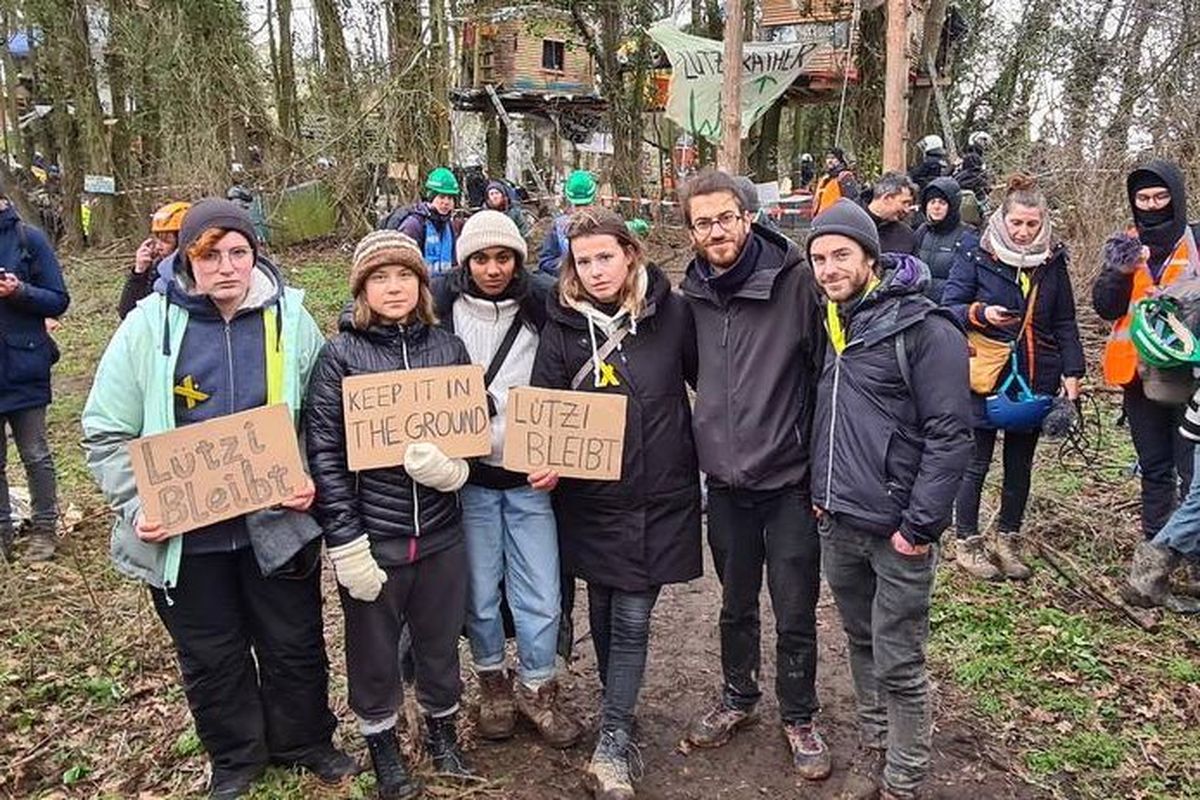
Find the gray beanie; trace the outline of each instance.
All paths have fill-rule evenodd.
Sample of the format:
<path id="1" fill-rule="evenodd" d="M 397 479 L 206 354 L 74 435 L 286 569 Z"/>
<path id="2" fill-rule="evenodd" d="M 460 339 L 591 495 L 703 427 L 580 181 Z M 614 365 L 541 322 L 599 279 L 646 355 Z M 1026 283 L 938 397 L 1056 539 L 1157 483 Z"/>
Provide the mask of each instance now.
<path id="1" fill-rule="evenodd" d="M 488 209 L 477 212 L 470 217 L 462 228 L 456 245 L 457 263 L 462 266 L 467 266 L 471 254 L 493 247 L 505 247 L 515 252 L 521 265 L 525 263 L 527 256 L 527 245 L 513 220 L 504 212 Z"/>
<path id="2" fill-rule="evenodd" d="M 253 222 L 246 210 L 237 204 L 228 200 L 215 198 L 205 198 L 192 205 L 184 216 L 178 236 L 178 253 L 187 273 L 191 275 L 191 266 L 186 253 L 187 249 L 208 229 L 215 228 L 238 232 L 245 236 L 257 258 L 258 252 L 258 242 Z"/>
<path id="3" fill-rule="evenodd" d="M 839 234 L 852 239 L 861 245 L 868 255 L 878 260 L 880 256 L 880 244 L 878 230 L 870 215 L 855 202 L 843 197 L 826 210 L 817 215 L 812 221 L 811 232 L 807 241 L 806 255 L 810 250 L 812 242 L 821 236 L 831 234 Z"/>

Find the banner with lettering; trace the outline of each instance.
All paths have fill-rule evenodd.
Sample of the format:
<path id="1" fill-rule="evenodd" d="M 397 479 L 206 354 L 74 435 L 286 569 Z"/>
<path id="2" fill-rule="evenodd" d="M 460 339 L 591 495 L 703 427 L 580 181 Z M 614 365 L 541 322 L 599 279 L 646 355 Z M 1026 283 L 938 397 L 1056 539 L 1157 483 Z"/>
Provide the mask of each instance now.
<path id="1" fill-rule="evenodd" d="M 685 34 L 666 23 L 658 23 L 647 32 L 665 51 L 672 68 L 666 112 L 668 117 L 694 136 L 703 136 L 718 144 L 721 137 L 721 87 L 723 78 L 724 42 Z M 800 75 L 808 59 L 819 50 L 830 46 L 834 35 L 834 24 L 817 23 L 795 27 L 797 41 L 785 44 L 748 43 L 744 45 L 741 97 L 741 136 L 746 138 L 751 127 Z"/>

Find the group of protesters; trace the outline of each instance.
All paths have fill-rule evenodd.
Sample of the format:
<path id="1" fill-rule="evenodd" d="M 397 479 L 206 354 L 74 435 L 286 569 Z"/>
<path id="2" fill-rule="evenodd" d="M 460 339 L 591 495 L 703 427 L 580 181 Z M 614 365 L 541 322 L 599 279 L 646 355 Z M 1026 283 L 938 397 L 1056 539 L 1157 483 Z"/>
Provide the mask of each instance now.
<path id="1" fill-rule="evenodd" d="M 694 748 L 720 747 L 757 718 L 762 691 L 759 597 L 765 572 L 776 624 L 775 690 L 790 763 L 804 781 L 825 781 L 834 770 L 818 722 L 816 605 L 824 576 L 847 632 L 860 736 L 840 797 L 917 797 L 931 765 L 931 709 L 925 651 L 940 536 L 954 522 L 959 566 L 981 579 L 1027 578 L 1021 532 L 1039 432 L 1050 412 L 1077 399 L 1085 366 L 1065 246 L 1055 237 L 1046 198 L 1031 179 L 1016 177 L 978 233 L 960 227 L 958 188 L 952 178 L 932 179 L 921 193 L 903 174 L 886 174 L 859 200 L 837 197 L 816 215 L 804 246 L 751 219 L 755 200 L 734 176 L 705 170 L 680 189 L 682 215 L 694 252 L 678 289 L 649 258 L 637 232 L 597 202 L 594 178 L 578 172 L 565 185 L 572 212 L 554 220 L 536 265 L 512 209 L 500 201 L 459 223 L 452 213 L 460 193 L 452 172 L 435 169 L 426 183 L 428 200 L 388 219 L 354 248 L 345 308 L 329 341 L 278 268 L 264 255 L 247 211 L 226 199 L 171 204 L 156 212 L 119 304 L 123 319 L 98 366 L 82 420 L 88 465 L 115 514 L 111 555 L 118 571 L 145 583 L 174 644 L 196 729 L 212 764 L 211 797 L 244 797 L 269 764 L 298 766 L 333 784 L 358 771 L 357 762 L 334 745 L 319 587 L 324 552 L 335 573 L 344 621 L 349 699 L 383 798 L 414 798 L 424 791 L 395 738 L 404 685 L 413 683 L 434 771 L 457 780 L 476 776 L 458 741 L 463 687 L 458 641 L 465 630 L 479 689 L 477 733 L 486 740 L 512 737 L 522 716 L 550 747 L 571 748 L 585 733 L 559 698 L 557 655 L 569 653 L 575 581 L 583 580 L 602 696 L 598 731 L 584 777 L 597 799 L 631 798 L 640 762 L 634 715 L 648 658 L 651 621 L 662 587 L 702 575 L 702 526 L 720 585 L 720 684 L 683 736 Z M 1134 304 L 1197 272 L 1199 261 L 1179 170 L 1154 161 L 1127 179 L 1134 226 L 1110 239 L 1092 296 L 1098 313 L 1116 324 L 1104 358 L 1105 378 L 1122 388 L 1142 475 L 1144 533 L 1125 594 L 1129 601 L 1187 611 L 1198 605 L 1169 582 L 1182 558 L 1200 556 L 1200 487 L 1191 492 L 1192 441 L 1200 438 L 1200 396 L 1187 409 L 1148 397 L 1135 346 Z M 283 503 L 177 536 L 142 510 L 128 444 L 138 438 L 277 403 L 288 406 L 312 475 Z M 471 364 L 485 368 L 492 452 L 469 461 L 448 456 L 433 442 L 412 443 L 397 466 L 353 471 L 348 464 L 342 381 L 355 375 Z M 30 229 L 31 258 L 15 255 L 0 282 L 7 360 L 0 360 L 0 417 L 12 427 L 35 490 L 35 527 L 53 532 L 57 511 L 44 422 L 53 342 L 43 322 L 65 311 L 67 295 L 51 249 Z M 510 472 L 502 465 L 509 391 L 524 386 L 622 395 L 627 401 L 620 479 L 609 481 Z M 998 438 L 1003 438 L 1004 489 L 994 537 L 980 525 L 980 496 Z M 8 397 L 44 383 L 44 393 L 12 406 Z M 919 202 L 925 222 L 915 233 L 905 221 Z"/>

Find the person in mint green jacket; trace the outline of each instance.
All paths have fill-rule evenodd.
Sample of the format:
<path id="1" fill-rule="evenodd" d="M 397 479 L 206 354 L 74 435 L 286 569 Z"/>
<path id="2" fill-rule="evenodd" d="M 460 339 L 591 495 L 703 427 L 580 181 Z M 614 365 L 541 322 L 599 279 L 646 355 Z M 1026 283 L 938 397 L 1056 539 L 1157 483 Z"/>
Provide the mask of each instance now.
<path id="1" fill-rule="evenodd" d="M 117 571 L 148 584 L 156 610 L 175 643 L 187 697 L 200 739 L 212 762 L 211 798 L 242 798 L 270 763 L 305 767 L 332 784 L 357 771 L 356 763 L 330 743 L 336 722 L 328 703 L 328 665 L 323 637 L 320 584 L 320 527 L 307 513 L 315 494 L 311 480 L 284 504 L 171 537 L 159 523 L 141 513 L 128 447 L 130 440 L 266 405 L 287 402 L 298 425 L 309 376 L 324 339 L 303 305 L 303 293 L 285 286 L 278 270 L 257 252 L 253 224 L 246 212 L 230 201 L 210 199 L 195 204 L 184 217 L 177 253 L 161 266 L 154 293 L 140 301 L 118 329 L 101 359 L 82 419 L 88 465 L 113 510 L 112 558 Z"/>

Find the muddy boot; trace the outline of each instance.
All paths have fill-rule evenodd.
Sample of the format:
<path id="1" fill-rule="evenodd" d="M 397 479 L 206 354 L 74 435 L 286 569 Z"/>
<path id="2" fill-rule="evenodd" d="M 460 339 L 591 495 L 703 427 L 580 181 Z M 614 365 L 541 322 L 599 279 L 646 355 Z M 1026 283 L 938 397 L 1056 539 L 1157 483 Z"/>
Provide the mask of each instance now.
<path id="1" fill-rule="evenodd" d="M 956 539 L 956 562 L 967 573 L 979 579 L 986 581 L 993 581 L 1001 578 L 1001 572 L 991 560 L 987 551 L 985 537 L 978 534 L 970 537 Z"/>
<path id="2" fill-rule="evenodd" d="M 511 681 L 504 669 L 479 671 L 480 704 L 477 730 L 481 738 L 489 740 L 503 740 L 511 737 L 515 731 L 516 713 Z"/>
<path id="3" fill-rule="evenodd" d="M 552 747 L 563 749 L 573 746 L 578 740 L 582 732 L 581 728 L 560 709 L 557 702 L 558 685 L 556 680 L 550 679 L 535 689 L 531 689 L 518 681 L 516 689 L 516 709 L 534 724 L 545 742 Z"/>
<path id="4" fill-rule="evenodd" d="M 996 563 L 1004 577 L 1016 580 L 1028 580 L 1031 576 L 1033 571 L 1021 561 L 1021 546 L 1023 538 L 1019 533 L 999 532 L 996 536 L 994 548 Z"/>
<path id="5" fill-rule="evenodd" d="M 698 747 L 712 748 L 724 745 L 738 729 L 745 727 L 757 721 L 756 711 L 743 711 L 727 705 L 722 698 L 712 709 L 689 723 L 685 736 L 686 740 L 691 744 Z"/>
<path id="6" fill-rule="evenodd" d="M 591 760 L 585 771 L 585 781 L 595 800 L 632 800 L 635 796 L 632 784 L 635 772 L 640 772 L 640 757 L 627 732 L 618 729 L 602 731 Z"/>
<path id="7" fill-rule="evenodd" d="M 378 796 L 381 800 L 406 800 L 419 796 L 423 791 L 423 786 L 415 777 L 411 776 L 400 753 L 393 728 L 385 731 L 365 736 L 376 780 Z"/>
<path id="8" fill-rule="evenodd" d="M 13 545 L 15 533 L 11 526 L 0 526 L 0 560 L 10 563 L 14 562 Z"/>
<path id="9" fill-rule="evenodd" d="M 1194 598 L 1200 598 L 1200 562 L 1192 560 L 1188 560 L 1185 564 L 1182 570 L 1182 579 L 1177 586 L 1175 593 L 1184 596 Z"/>
<path id="10" fill-rule="evenodd" d="M 1139 542 L 1135 549 L 1130 573 L 1127 583 L 1120 590 L 1121 597 L 1130 605 L 1149 608 L 1162 607 L 1177 613 L 1200 613 L 1200 600 L 1170 594 L 1169 576 L 1181 557 L 1169 548 L 1157 546 L 1150 542 Z"/>
<path id="11" fill-rule="evenodd" d="M 831 759 L 828 749 L 813 724 L 785 724 L 783 730 L 793 757 L 793 762 L 798 774 L 805 780 L 818 781 L 826 779 L 831 773 Z"/>
<path id="12" fill-rule="evenodd" d="M 834 796 L 835 800 L 875 800 L 879 797 L 885 760 L 885 749 L 873 747 L 859 747 L 850 768 L 837 792 Z"/>
<path id="13" fill-rule="evenodd" d="M 471 780 L 477 776 L 469 767 L 459 746 L 457 738 L 457 714 L 452 714 L 447 716 L 437 718 L 429 716 L 425 717 L 427 731 L 426 748 L 433 763 L 434 770 L 437 774 L 459 780 Z"/>
<path id="14" fill-rule="evenodd" d="M 58 542 L 55 527 L 38 525 L 31 527 L 25 547 L 24 556 L 26 561 L 33 562 L 41 562 L 53 560 Z"/>

